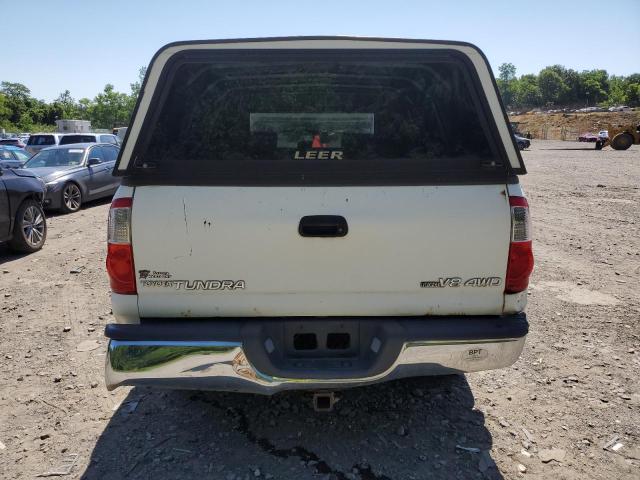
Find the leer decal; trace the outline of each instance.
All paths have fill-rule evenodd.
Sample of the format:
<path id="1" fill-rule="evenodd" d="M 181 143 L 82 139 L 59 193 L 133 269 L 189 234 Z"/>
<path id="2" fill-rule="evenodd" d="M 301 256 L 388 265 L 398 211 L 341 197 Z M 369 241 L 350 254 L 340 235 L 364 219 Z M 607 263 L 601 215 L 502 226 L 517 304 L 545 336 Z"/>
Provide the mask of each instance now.
<path id="1" fill-rule="evenodd" d="M 343 158 L 343 151 L 335 150 L 313 150 L 302 152 L 296 150 L 294 155 L 294 159 L 304 159 L 308 160 L 312 159 L 325 160 L 331 159 L 342 160 Z"/>

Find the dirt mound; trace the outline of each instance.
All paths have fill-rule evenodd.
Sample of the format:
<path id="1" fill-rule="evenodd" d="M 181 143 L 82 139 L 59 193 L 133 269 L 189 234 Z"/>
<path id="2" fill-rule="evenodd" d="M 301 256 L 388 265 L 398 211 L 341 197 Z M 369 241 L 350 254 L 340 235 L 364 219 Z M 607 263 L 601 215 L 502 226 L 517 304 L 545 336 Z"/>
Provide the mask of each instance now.
<path id="1" fill-rule="evenodd" d="M 510 117 L 510 121 L 516 123 L 519 131 L 523 134 L 530 132 L 534 138 L 556 140 L 575 140 L 581 133 L 588 132 L 596 133 L 601 130 L 607 129 L 609 125 L 627 125 L 640 123 L 640 110 L 631 112 L 608 112 L 586 113 L 563 113 L 551 114 L 539 113 L 518 115 Z"/>

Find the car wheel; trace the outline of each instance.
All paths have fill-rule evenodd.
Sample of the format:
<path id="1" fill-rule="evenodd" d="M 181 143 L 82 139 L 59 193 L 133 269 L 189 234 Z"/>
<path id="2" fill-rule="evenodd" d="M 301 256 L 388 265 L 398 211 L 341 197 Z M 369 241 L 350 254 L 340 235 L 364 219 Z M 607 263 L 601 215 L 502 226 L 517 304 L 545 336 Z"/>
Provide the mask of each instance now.
<path id="1" fill-rule="evenodd" d="M 61 206 L 61 211 L 64 213 L 71 213 L 75 212 L 79 210 L 82 203 L 82 194 L 80 189 L 78 185 L 69 181 L 63 188 L 61 193 L 62 197 Z"/>
<path id="2" fill-rule="evenodd" d="M 616 150 L 627 150 L 633 143 L 633 137 L 627 133 L 623 133 L 615 136 L 611 142 L 611 146 Z"/>
<path id="3" fill-rule="evenodd" d="M 16 214 L 13 236 L 9 243 L 10 248 L 16 252 L 25 253 L 31 253 L 41 249 L 46 239 L 47 229 L 45 216 L 42 208 L 40 204 L 33 200 L 26 200 L 20 206 Z"/>

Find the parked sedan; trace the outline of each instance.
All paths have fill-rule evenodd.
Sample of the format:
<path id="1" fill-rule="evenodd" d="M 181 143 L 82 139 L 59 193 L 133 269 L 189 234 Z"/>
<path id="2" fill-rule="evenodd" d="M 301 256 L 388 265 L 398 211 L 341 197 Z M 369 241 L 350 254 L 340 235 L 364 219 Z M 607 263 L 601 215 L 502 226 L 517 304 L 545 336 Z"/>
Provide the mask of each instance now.
<path id="1" fill-rule="evenodd" d="M 45 216 L 42 207 L 42 203 L 46 188 L 43 181 L 31 173 L 22 169 L 0 169 L 0 242 L 7 242 L 12 250 L 22 253 L 30 253 L 41 249 L 45 242 L 47 229 Z"/>
<path id="2" fill-rule="evenodd" d="M 21 168 L 31 156 L 28 153 L 22 149 L 14 146 L 10 146 L 0 145 L 0 168 Z"/>
<path id="3" fill-rule="evenodd" d="M 47 191 L 44 202 L 45 208 L 58 209 L 65 213 L 70 213 L 79 210 L 83 202 L 113 195 L 120 183 L 120 177 L 114 177 L 112 173 L 119 148 L 110 144 L 81 143 L 70 145 L 46 148 L 35 155 L 25 164 L 24 168 L 44 179 L 47 186 Z"/>

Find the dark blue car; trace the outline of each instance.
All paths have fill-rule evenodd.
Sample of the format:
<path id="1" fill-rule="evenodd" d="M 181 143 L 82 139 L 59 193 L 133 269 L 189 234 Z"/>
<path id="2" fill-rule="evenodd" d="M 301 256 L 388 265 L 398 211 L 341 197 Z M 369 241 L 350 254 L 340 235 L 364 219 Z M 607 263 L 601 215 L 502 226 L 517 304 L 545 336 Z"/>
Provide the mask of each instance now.
<path id="1" fill-rule="evenodd" d="M 0 169 L 0 242 L 8 242 L 10 248 L 19 253 L 32 253 L 42 248 L 46 238 L 46 222 L 45 215 L 42 209 L 42 202 L 46 188 L 43 181 L 31 173 L 23 169 L 6 167 Z"/>

